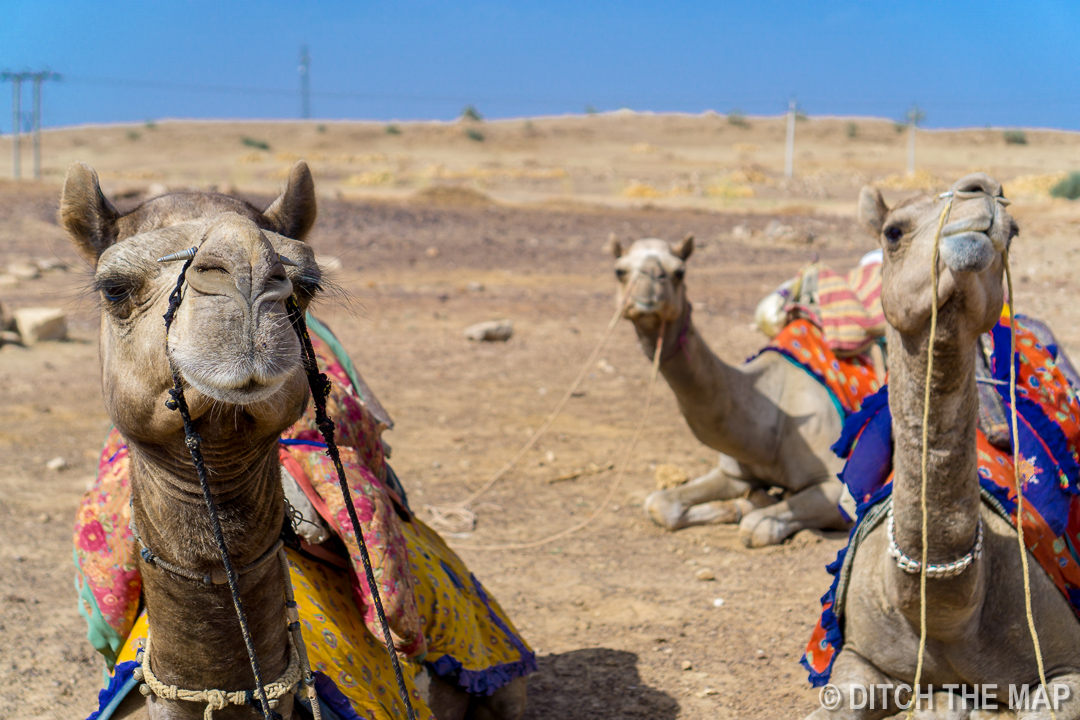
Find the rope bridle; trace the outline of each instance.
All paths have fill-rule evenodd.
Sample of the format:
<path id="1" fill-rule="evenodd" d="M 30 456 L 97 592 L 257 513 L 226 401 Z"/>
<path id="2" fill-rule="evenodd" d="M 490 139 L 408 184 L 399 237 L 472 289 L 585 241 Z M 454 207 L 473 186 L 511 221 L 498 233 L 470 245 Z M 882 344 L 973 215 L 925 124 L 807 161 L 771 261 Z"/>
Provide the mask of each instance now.
<path id="1" fill-rule="evenodd" d="M 195 429 L 184 395 L 182 375 L 170 358 L 173 386 L 165 406 L 180 413 L 184 425 L 185 441 L 197 473 L 217 546 L 255 681 L 255 691 L 185 690 L 159 683 L 149 666 L 149 636 L 140 657 L 143 693 L 165 698 L 207 703 L 203 718 L 211 720 L 213 711 L 229 704 L 246 704 L 255 700 L 265 720 L 278 720 L 277 699 L 301 686 L 305 686 L 315 720 L 322 719 L 305 645 L 301 634 L 298 608 L 294 598 L 287 558 L 280 539 L 255 562 L 236 570 L 226 546 L 201 449 L 202 438 Z M 366 578 L 408 720 L 415 720 L 415 715 L 381 600 L 371 561 L 334 437 L 336 428 L 325 407 L 331 386 L 325 374 L 319 371 L 318 363 L 299 304 L 293 294 L 286 301 L 287 316 L 301 343 L 301 359 L 315 405 L 316 423 L 327 446 L 327 454 L 333 461 L 354 537 L 359 548 Z M 284 675 L 268 685 L 264 684 L 248 621 L 239 592 L 239 575 L 263 565 L 273 554 L 278 557 L 283 575 L 290 647 L 290 664 Z M 169 330 L 182 300 L 186 274 L 199 250 L 194 248 L 160 258 L 158 262 L 185 261 L 168 301 L 168 308 L 164 316 L 167 354 Z M 136 531 L 135 536 L 143 546 L 141 553 L 144 560 L 178 576 L 205 584 L 220 583 L 220 575 L 200 573 L 164 562 L 143 542 Z M 284 534 L 293 529 L 290 523 L 293 515 L 287 507 Z M 278 255 L 282 264 L 296 266 L 294 261 Z"/>

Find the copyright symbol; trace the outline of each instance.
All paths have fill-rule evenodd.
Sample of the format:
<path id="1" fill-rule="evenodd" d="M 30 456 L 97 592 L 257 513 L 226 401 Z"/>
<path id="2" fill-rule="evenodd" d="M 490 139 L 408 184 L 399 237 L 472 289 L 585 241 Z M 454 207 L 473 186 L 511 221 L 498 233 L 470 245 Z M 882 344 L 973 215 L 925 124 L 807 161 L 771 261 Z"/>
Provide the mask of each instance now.
<path id="1" fill-rule="evenodd" d="M 827 684 L 820 689 L 819 696 L 819 701 L 822 708 L 830 711 L 835 710 L 840 707 L 842 700 L 842 694 L 839 688 L 835 685 L 831 684 Z"/>

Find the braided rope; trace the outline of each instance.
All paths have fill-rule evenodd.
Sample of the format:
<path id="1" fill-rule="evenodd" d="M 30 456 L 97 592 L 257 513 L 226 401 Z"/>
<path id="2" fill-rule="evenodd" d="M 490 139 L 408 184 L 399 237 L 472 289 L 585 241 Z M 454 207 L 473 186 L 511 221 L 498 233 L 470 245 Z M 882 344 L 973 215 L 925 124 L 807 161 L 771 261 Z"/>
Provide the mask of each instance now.
<path id="1" fill-rule="evenodd" d="M 1045 693 L 1050 693 L 1047 685 L 1041 647 L 1033 616 L 1028 557 L 1028 551 L 1024 541 L 1023 510 L 1023 482 L 1020 476 L 1018 424 L 1016 389 L 1016 339 L 1015 306 L 1008 248 L 1003 253 L 1003 260 L 1009 296 L 1010 338 L 1010 393 L 1014 472 L 1017 494 L 1017 517 L 1016 528 L 1022 563 L 1025 603 L 1025 612 L 1029 633 L 1032 638 L 1040 681 Z M 1056 714 L 1052 703 L 1048 705 L 1052 720 L 1056 720 Z"/>
<path id="2" fill-rule="evenodd" d="M 199 479 L 204 501 L 207 507 L 215 542 L 225 570 L 231 597 L 237 616 L 255 683 L 261 713 L 268 720 L 279 715 L 270 708 L 264 689 L 259 662 L 239 590 L 239 578 L 228 551 L 212 493 L 201 449 L 202 438 L 195 429 L 183 391 L 183 381 L 179 371 L 169 360 L 174 386 L 169 392 L 171 398 L 165 405 L 170 409 L 180 411 L 185 434 L 185 443 L 189 451 Z M 194 259 L 194 253 L 187 260 L 180 271 L 176 285 L 169 298 L 168 308 L 164 316 L 166 340 L 166 353 L 168 353 L 168 334 L 173 320 L 181 302 L 186 274 Z"/>
<path id="3" fill-rule="evenodd" d="M 289 566 L 285 551 L 282 547 L 277 553 L 284 579 L 286 612 L 292 645 L 298 654 L 300 667 L 302 674 L 302 682 L 311 706 L 314 720 L 321 720 L 322 716 L 305 643 L 302 636 L 297 604 L 295 601 Z"/>
<path id="4" fill-rule="evenodd" d="M 139 655 L 140 666 L 135 670 L 135 679 L 143 681 L 140 690 L 143 695 L 153 695 L 167 700 L 206 703 L 203 716 L 205 720 L 213 720 L 213 712 L 234 705 L 242 706 L 248 704 L 251 698 L 251 691 L 225 691 L 217 689 L 191 690 L 163 683 L 152 671 L 150 659 L 150 637 L 148 632 L 146 643 Z M 289 635 L 290 660 L 288 666 L 281 676 L 269 684 L 260 687 L 261 695 L 266 698 L 269 708 L 273 709 L 278 706 L 279 699 L 293 693 L 302 680 L 300 659 L 297 646 Z M 316 720 L 321 717 L 316 713 Z M 313 701 L 313 707 L 318 705 Z"/>
<path id="5" fill-rule="evenodd" d="M 952 207 L 954 197 L 950 194 L 947 202 L 941 213 L 935 234 L 931 265 L 931 318 L 924 397 L 924 408 L 922 422 L 921 488 L 920 492 L 921 514 L 922 519 L 921 528 L 920 603 L 920 634 L 915 675 L 913 681 L 913 691 L 915 695 L 910 702 L 908 720 L 914 716 L 918 691 L 923 669 L 927 632 L 926 614 L 927 609 L 928 537 L 928 513 L 927 498 L 929 421 L 933 364 L 938 312 L 938 266 L 940 250 L 940 235 Z"/>
<path id="6" fill-rule="evenodd" d="M 301 358 L 307 377 L 315 406 L 316 423 L 327 445 L 326 454 L 332 461 L 335 467 L 344 503 L 360 553 L 366 580 L 371 591 L 373 604 L 380 624 L 386 649 L 392 664 L 399 692 L 409 720 L 415 720 L 415 712 L 411 703 L 398 656 L 384 610 L 360 521 L 359 521 L 335 439 L 335 425 L 326 410 L 326 401 L 330 391 L 330 382 L 324 373 L 320 372 L 317 359 L 307 329 L 303 314 L 293 295 L 285 302 L 289 319 L 301 343 Z"/>

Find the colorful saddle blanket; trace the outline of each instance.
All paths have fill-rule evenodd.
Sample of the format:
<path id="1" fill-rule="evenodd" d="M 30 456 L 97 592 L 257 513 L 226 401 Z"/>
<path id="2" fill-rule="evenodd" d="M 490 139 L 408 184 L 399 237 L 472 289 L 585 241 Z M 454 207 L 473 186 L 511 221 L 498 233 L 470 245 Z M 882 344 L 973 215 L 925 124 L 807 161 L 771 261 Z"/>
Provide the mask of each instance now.
<path id="1" fill-rule="evenodd" d="M 816 378 L 829 392 L 842 418 L 860 410 L 864 399 L 880 389 L 872 359 L 864 354 L 841 358 L 836 355 L 826 340 L 823 331 L 808 319 L 797 319 L 787 324 L 759 354 L 766 352 L 777 352 Z"/>
<path id="2" fill-rule="evenodd" d="M 453 676 L 473 694 L 487 694 L 536 669 L 535 656 L 514 628 L 507 615 L 439 536 L 408 511 L 386 463 L 380 435 L 390 421 L 363 384 L 332 333 L 309 314 L 308 323 L 320 367 L 333 383 L 327 410 L 337 425 L 337 441 L 397 651 L 442 676 Z M 363 567 L 334 471 L 311 409 L 281 437 L 282 466 L 297 480 L 321 516 L 344 543 L 349 554 L 348 568 L 340 569 L 290 551 L 289 556 L 312 667 L 325 674 L 321 692 L 335 685 L 364 717 L 387 717 L 383 711 L 392 704 L 394 683 Z M 145 618 L 139 616 L 141 588 L 136 543 L 130 529 L 129 457 L 125 442 L 115 429 L 110 432 L 102 452 L 97 480 L 81 502 L 74 533 L 74 558 L 80 611 L 88 621 L 88 638 L 115 672 L 109 687 L 120 693 L 125 669 L 115 663 L 134 658 L 134 643 L 145 634 Z"/>
<path id="3" fill-rule="evenodd" d="M 1024 496 L 1022 518 L 1027 547 L 1080 617 L 1080 465 L 1080 406 L 1076 392 L 1058 366 L 1059 348 L 1043 344 L 1018 315 L 1016 357 L 1018 437 L 1009 436 L 1009 442 L 1018 443 Z M 826 569 L 835 577 L 828 592 L 822 598 L 823 611 L 802 659 L 812 685 L 819 686 L 828 683 L 834 661 L 843 644 L 843 608 L 853 559 L 862 539 L 884 518 L 891 503 L 892 457 L 892 421 L 886 387 L 864 401 L 862 410 L 847 419 L 841 437 L 832 449 L 848 461 L 840 477 L 854 499 L 856 519 L 848 544 Z M 1011 448 L 1002 449 L 990 443 L 981 429 L 977 433 L 978 460 L 982 497 L 988 506 L 1016 528 L 1018 506 Z M 990 386 L 996 390 L 1007 411 L 1011 412 L 1009 385 L 1010 328 L 1007 316 L 983 339 L 990 352 Z"/>

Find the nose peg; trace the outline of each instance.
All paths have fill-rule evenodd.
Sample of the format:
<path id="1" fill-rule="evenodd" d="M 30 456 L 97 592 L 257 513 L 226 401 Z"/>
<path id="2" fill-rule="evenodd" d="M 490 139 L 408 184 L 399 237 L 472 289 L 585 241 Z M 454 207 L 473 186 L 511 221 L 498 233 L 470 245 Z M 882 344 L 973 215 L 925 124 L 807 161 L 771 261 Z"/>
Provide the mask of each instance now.
<path id="1" fill-rule="evenodd" d="M 198 251 L 198 247 L 192 247 L 192 248 L 158 258 L 157 262 L 162 263 L 193 259 L 196 255 Z"/>

